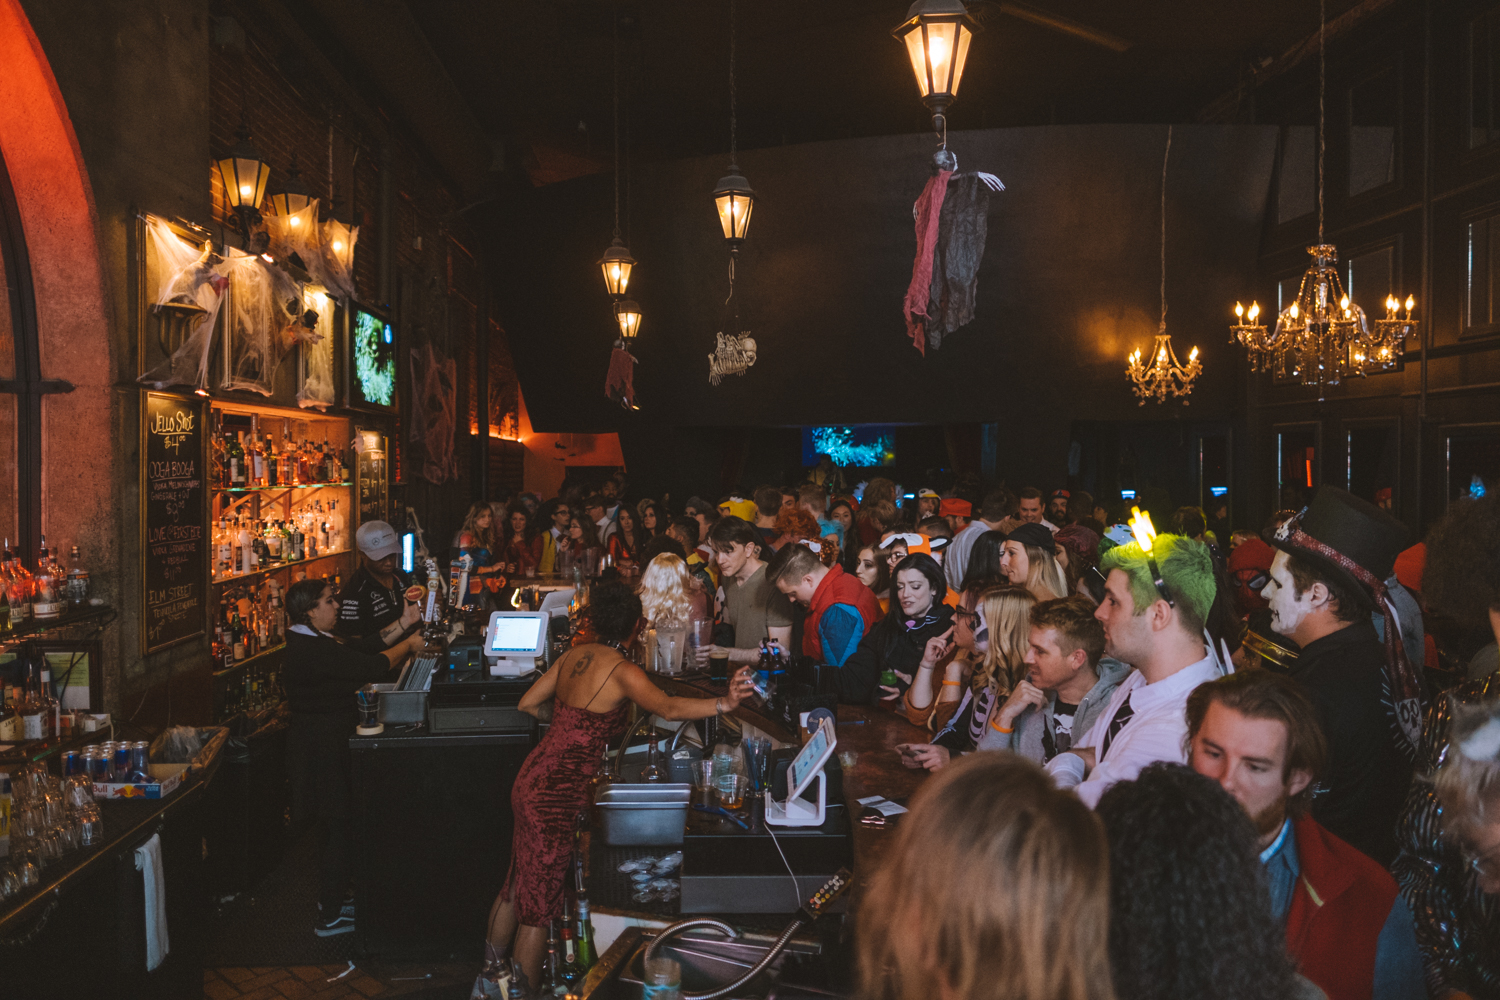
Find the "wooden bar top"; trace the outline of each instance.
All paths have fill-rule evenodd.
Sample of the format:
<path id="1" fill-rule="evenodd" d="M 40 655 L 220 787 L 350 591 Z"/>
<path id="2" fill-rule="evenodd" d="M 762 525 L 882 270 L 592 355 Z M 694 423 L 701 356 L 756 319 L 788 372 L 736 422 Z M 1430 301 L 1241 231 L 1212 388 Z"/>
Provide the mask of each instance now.
<path id="1" fill-rule="evenodd" d="M 914 725 L 886 708 L 840 704 L 836 712 L 839 755 L 856 754 L 853 765 L 843 767 L 843 791 L 852 829 L 855 884 L 852 891 L 857 898 L 879 865 L 894 836 L 895 827 L 880 828 L 863 825 L 859 820 L 863 810 L 856 800 L 876 794 L 906 804 L 930 772 L 905 767 L 895 746 L 904 743 L 926 743 L 932 738 L 925 728 Z M 673 695 L 695 697 L 723 695 L 725 687 L 710 684 L 704 676 L 688 677 L 648 674 L 659 687 Z M 746 702 L 730 714 L 785 743 L 801 745 L 802 733 L 787 733 L 785 727 Z"/>

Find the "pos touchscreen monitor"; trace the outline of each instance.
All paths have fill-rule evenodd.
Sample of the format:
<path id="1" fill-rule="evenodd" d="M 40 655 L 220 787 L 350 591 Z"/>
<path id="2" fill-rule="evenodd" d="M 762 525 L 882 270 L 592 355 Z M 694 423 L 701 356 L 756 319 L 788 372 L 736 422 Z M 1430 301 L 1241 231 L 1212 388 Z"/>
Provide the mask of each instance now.
<path id="1" fill-rule="evenodd" d="M 764 819 L 767 824 L 779 826 L 821 826 L 826 819 L 826 780 L 823 773 L 837 743 L 833 721 L 823 717 L 792 762 L 787 775 L 787 796 L 784 802 L 777 802 L 767 794 Z M 816 803 L 809 803 L 799 798 L 816 781 L 817 787 Z"/>
<path id="2" fill-rule="evenodd" d="M 548 615 L 535 612 L 497 612 L 491 614 L 484 638 L 483 651 L 491 676 L 523 677 L 535 670 L 537 658 L 544 656 L 548 635 Z"/>

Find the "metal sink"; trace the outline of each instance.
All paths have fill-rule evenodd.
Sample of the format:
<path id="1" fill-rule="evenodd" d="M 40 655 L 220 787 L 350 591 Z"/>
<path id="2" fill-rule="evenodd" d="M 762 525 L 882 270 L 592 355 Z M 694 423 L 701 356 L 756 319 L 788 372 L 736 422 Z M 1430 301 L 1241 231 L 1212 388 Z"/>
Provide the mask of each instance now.
<path id="1" fill-rule="evenodd" d="M 770 935 L 744 933 L 739 939 L 727 939 L 712 931 L 686 933 L 663 944 L 655 955 L 673 959 L 682 966 L 682 994 L 706 993 L 733 982 L 749 970 L 767 953 L 774 940 Z M 839 995 L 815 985 L 808 985 L 805 980 L 821 981 L 821 948 L 814 940 L 795 938 L 761 975 L 734 992 L 736 998 L 765 997 L 773 991 L 780 996 L 834 997 Z M 645 949 L 652 939 L 644 937 L 622 968 L 614 995 L 619 1000 L 639 1000 L 643 995 Z"/>

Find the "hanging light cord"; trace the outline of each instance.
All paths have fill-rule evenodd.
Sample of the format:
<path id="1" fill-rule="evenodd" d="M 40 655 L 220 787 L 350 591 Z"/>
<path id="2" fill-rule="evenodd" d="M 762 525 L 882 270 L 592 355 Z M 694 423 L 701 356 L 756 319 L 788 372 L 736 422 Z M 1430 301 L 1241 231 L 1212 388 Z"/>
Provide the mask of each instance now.
<path id="1" fill-rule="evenodd" d="M 621 235 L 620 224 L 620 136 L 619 28 L 619 11 L 615 8 L 613 30 L 613 104 L 614 126 L 614 199 L 615 203 L 614 224 L 614 238 L 619 239 Z"/>
<path id="2" fill-rule="evenodd" d="M 737 33 L 736 0 L 730 0 L 730 58 L 729 62 L 730 104 L 731 115 L 730 122 L 731 164 L 736 163 L 737 145 L 737 99 L 736 66 Z"/>
<path id="3" fill-rule="evenodd" d="M 1318 245 L 1324 244 L 1324 172 L 1326 77 L 1326 45 L 1325 41 L 1326 19 L 1326 0 L 1320 0 L 1319 48 L 1320 52 L 1319 75 L 1318 148 Z"/>
<path id="4" fill-rule="evenodd" d="M 1168 162 L 1172 140 L 1173 127 L 1169 125 L 1163 161 L 1161 188 L 1161 308 L 1160 331 L 1164 332 L 1166 327 L 1165 318 L 1167 314 L 1167 303 L 1165 291 L 1166 285 L 1166 191 Z"/>

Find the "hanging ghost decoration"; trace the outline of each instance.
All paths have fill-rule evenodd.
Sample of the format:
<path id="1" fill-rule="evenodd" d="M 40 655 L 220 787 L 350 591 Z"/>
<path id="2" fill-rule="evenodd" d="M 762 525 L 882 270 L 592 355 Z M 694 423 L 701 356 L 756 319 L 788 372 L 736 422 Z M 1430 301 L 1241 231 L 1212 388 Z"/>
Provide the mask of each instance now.
<path id="1" fill-rule="evenodd" d="M 940 168 L 928 181 L 914 206 L 917 247 L 911 279 L 903 304 L 907 332 L 916 348 L 925 355 L 927 345 L 937 350 L 945 337 L 973 320 L 978 273 L 985 246 L 990 192 L 1005 191 L 1004 184 L 993 174 L 978 172 L 958 173 Z"/>
<path id="2" fill-rule="evenodd" d="M 639 406 L 635 397 L 633 385 L 633 370 L 638 361 L 629 351 L 622 339 L 616 339 L 606 379 L 605 392 L 609 399 L 627 409 L 638 410 Z"/>

